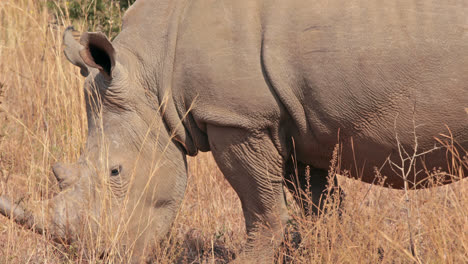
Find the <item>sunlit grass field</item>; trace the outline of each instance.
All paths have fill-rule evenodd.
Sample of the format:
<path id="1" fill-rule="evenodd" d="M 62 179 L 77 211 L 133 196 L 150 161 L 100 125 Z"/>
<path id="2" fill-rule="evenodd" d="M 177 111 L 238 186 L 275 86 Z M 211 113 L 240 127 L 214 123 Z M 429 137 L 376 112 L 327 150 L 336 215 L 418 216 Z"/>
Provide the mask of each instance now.
<path id="1" fill-rule="evenodd" d="M 77 68 L 69 63 L 63 54 L 62 35 L 66 26 L 72 24 L 66 14 L 57 16 L 50 13 L 43 0 L 2 0 L 0 4 L 0 195 L 8 195 L 16 201 L 35 201 L 49 198 L 57 194 L 59 189 L 51 170 L 51 165 L 58 161 L 72 162 L 77 159 L 86 139 L 87 122 L 82 88 L 83 80 Z M 291 218 L 287 240 L 277 253 L 278 262 L 295 263 L 468 263 L 468 182 L 462 181 L 449 185 L 409 192 L 407 198 L 404 191 L 387 189 L 339 176 L 339 183 L 346 195 L 340 210 L 335 201 L 328 201 L 326 213 L 319 217 L 304 216 L 288 195 Z M 176 220 L 166 240 L 154 248 L 149 260 L 156 263 L 224 263 L 229 261 L 241 250 L 246 238 L 242 212 L 237 196 L 223 177 L 209 153 L 203 153 L 194 158 L 189 158 L 189 178 L 185 198 Z M 4 217 L 0 217 L 0 263 L 121 263 L 126 257 L 107 258 L 98 252 L 89 253 L 89 249 L 80 244 L 64 245 L 52 242 L 44 235 L 35 234 L 19 226 Z M 86 26 L 84 22 L 74 22 L 77 30 L 82 31 Z"/>

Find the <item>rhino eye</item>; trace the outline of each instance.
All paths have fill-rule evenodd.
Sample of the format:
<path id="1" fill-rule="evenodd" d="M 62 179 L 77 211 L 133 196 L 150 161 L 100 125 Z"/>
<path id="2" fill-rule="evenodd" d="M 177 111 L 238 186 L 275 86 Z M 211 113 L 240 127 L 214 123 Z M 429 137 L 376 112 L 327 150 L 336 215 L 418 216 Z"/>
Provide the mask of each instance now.
<path id="1" fill-rule="evenodd" d="M 112 169 L 111 170 L 111 176 L 118 176 L 120 174 L 121 170 L 121 166 L 117 166 Z"/>

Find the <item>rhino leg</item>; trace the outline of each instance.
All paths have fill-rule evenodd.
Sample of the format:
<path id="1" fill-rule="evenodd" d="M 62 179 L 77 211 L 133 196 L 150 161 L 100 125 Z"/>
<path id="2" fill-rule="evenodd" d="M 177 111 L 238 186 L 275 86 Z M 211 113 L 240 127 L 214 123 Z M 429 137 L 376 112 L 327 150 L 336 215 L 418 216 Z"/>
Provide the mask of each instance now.
<path id="1" fill-rule="evenodd" d="M 337 177 L 333 177 L 333 186 L 335 187 L 328 191 L 328 172 L 327 170 L 315 168 L 299 161 L 295 162 L 293 159 L 289 159 L 286 166 L 285 182 L 288 189 L 292 194 L 298 204 L 306 215 L 317 214 L 323 209 L 323 201 L 327 198 L 327 194 L 332 196 L 336 191 L 341 192 L 339 196 L 340 200 L 344 197 L 344 193 L 342 189 L 338 187 Z"/>
<path id="2" fill-rule="evenodd" d="M 248 240 L 244 251 L 236 261 L 240 263 L 273 263 L 275 251 L 282 241 L 284 227 L 289 217 L 285 203 L 283 190 L 284 160 L 275 147 L 267 131 L 255 133 L 249 132 L 240 129 L 213 127 L 209 126 L 208 132 L 212 153 L 219 167 L 240 198 L 245 219 L 248 236 Z"/>

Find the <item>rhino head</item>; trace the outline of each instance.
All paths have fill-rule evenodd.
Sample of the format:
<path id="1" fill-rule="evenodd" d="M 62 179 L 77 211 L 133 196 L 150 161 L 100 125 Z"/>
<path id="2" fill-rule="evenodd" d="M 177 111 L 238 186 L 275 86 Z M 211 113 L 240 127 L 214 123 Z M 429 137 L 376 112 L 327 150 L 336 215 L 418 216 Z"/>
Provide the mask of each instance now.
<path id="1" fill-rule="evenodd" d="M 72 37 L 72 28 L 68 28 L 64 33 L 65 53 L 70 62 L 81 68 L 81 74 L 86 77 L 85 84 L 85 92 L 88 123 L 88 134 L 86 146 L 76 164 L 66 164 L 58 163 L 53 166 L 53 173 L 58 181 L 61 192 L 53 198 L 39 202 L 30 208 L 24 208 L 14 204 L 6 197 L 0 198 L 0 212 L 15 219 L 15 221 L 39 232 L 46 232 L 56 240 L 75 241 L 89 235 L 96 241 L 97 235 L 106 238 L 118 247 L 122 246 L 139 254 L 147 245 L 162 238 L 168 231 L 183 198 L 186 184 L 186 158 L 182 146 L 174 142 L 170 133 L 162 120 L 160 109 L 164 104 L 149 94 L 141 82 L 140 75 L 133 71 L 135 61 L 129 52 L 114 48 L 113 44 L 101 33 L 84 33 L 79 42 Z"/>

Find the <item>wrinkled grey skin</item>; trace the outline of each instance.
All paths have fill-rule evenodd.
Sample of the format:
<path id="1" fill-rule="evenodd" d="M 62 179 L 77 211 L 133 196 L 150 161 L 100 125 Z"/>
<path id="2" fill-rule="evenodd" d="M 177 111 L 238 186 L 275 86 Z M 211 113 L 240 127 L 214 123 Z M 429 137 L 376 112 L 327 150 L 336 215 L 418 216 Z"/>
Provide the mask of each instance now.
<path id="1" fill-rule="evenodd" d="M 139 0 L 126 12 L 122 31 L 112 44 L 100 34 L 84 33 L 80 45 L 65 35 L 67 57 L 87 76 L 85 88 L 88 100 L 89 135 L 85 151 L 77 165 L 55 165 L 54 172 L 67 191 L 47 202 L 52 211 L 49 222 L 39 223 L 5 200 L 0 200 L 0 208 L 26 221 L 26 225 L 33 223 L 60 237 L 58 230 L 73 230 L 80 221 L 79 209 L 84 200 L 98 214 L 96 187 L 109 182 L 119 204 L 119 197 L 130 196 L 130 204 L 138 204 L 138 210 L 151 220 L 144 235 L 138 240 L 142 245 L 163 236 L 168 230 L 182 198 L 186 181 L 186 155 L 196 155 L 198 151 L 211 151 L 220 168 L 241 199 L 249 240 L 239 261 L 270 262 L 288 216 L 283 195 L 284 179 L 295 171 L 291 156 L 297 161 L 299 182 L 303 182 L 305 164 L 310 165 L 313 199 L 317 202 L 326 186 L 326 173 L 335 143 L 342 143 L 341 166 L 366 182 L 374 183 L 374 168 L 378 167 L 386 177 L 385 185 L 397 188 L 403 187 L 404 181 L 387 162 L 387 158 L 401 165 L 396 140 L 412 155 L 415 126 L 418 137 L 418 151 L 422 152 L 433 148 L 441 134 L 452 134 L 462 155 L 468 147 L 468 29 L 468 0 L 447 4 L 443 1 L 366 1 L 348 0 L 306 1 L 302 0 L 280 1 L 207 1 Z M 443 148 L 422 156 L 430 171 L 434 167 L 449 171 L 446 159 L 450 152 Z M 415 188 L 422 187 L 427 174 L 423 171 L 415 176 L 413 172 L 408 183 Z M 423 169 L 423 161 L 418 159 L 415 170 Z M 108 151 L 105 159 L 100 158 L 104 145 Z M 120 167 L 118 177 L 110 171 Z M 143 192 L 143 202 L 135 202 Z M 104 174 L 95 172 L 103 166 Z M 150 167 L 159 164 L 154 173 Z M 130 234 L 136 226 L 129 226 Z"/>

